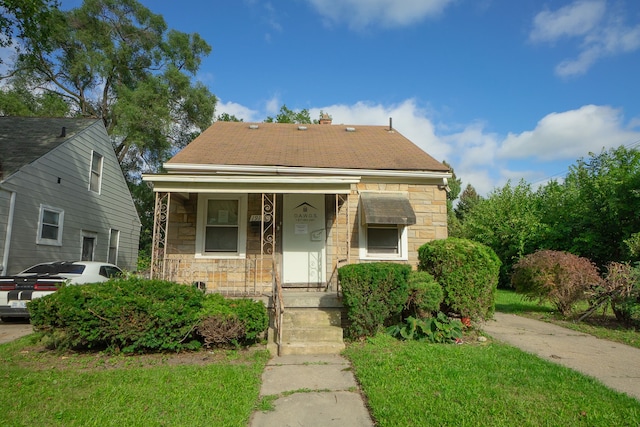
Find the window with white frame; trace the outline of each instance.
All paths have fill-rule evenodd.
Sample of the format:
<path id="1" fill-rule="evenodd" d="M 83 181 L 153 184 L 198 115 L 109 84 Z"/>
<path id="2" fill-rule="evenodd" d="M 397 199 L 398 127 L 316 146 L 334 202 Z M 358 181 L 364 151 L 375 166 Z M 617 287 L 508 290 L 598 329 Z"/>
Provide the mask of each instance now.
<path id="1" fill-rule="evenodd" d="M 408 260 L 408 227 L 416 223 L 416 215 L 406 194 L 394 193 L 362 192 L 360 196 L 359 212 L 360 218 L 360 227 L 359 240 L 360 258 L 382 260 Z"/>
<path id="2" fill-rule="evenodd" d="M 92 155 L 91 167 L 90 178 L 90 183 L 89 190 L 99 193 L 100 192 L 102 175 L 103 163 L 103 156 L 93 150 Z"/>
<path id="3" fill-rule="evenodd" d="M 360 257 L 364 259 L 389 260 L 406 260 L 408 244 L 407 241 L 407 227 L 401 224 L 395 225 L 387 225 L 363 224 L 360 229 Z"/>
<path id="4" fill-rule="evenodd" d="M 39 219 L 38 224 L 38 232 L 36 242 L 36 244 L 62 246 L 62 238 L 64 218 L 64 210 L 44 205 L 40 205 Z"/>
<path id="5" fill-rule="evenodd" d="M 196 240 L 196 255 L 202 257 L 244 257 L 246 244 L 246 221 L 247 195 L 200 195 L 198 206 L 198 222 Z"/>
<path id="6" fill-rule="evenodd" d="M 120 234 L 119 230 L 111 229 L 110 232 L 109 242 L 108 255 L 108 262 L 112 264 L 117 265 L 119 241 Z"/>

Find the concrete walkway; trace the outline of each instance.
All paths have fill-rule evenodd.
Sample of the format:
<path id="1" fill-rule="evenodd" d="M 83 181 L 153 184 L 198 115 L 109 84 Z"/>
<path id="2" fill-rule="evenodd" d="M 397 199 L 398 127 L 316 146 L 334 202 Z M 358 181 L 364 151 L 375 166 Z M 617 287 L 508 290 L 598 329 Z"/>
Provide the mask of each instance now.
<path id="1" fill-rule="evenodd" d="M 484 331 L 495 339 L 514 346 L 545 359 L 565 366 L 597 379 L 610 388 L 627 394 L 640 400 L 640 349 L 594 337 L 590 335 L 557 326 L 549 323 L 510 314 L 495 313 L 494 319 L 486 322 L 482 327 Z"/>
<path id="2" fill-rule="evenodd" d="M 367 410 L 352 372 L 350 364 L 344 357 L 336 355 L 292 355 L 271 358 L 262 376 L 261 396 L 275 395 L 279 397 L 273 402 L 276 411 L 254 413 L 250 422 L 250 427 L 286 427 L 290 426 L 319 427 L 331 426 L 370 427 L 374 425 Z"/>

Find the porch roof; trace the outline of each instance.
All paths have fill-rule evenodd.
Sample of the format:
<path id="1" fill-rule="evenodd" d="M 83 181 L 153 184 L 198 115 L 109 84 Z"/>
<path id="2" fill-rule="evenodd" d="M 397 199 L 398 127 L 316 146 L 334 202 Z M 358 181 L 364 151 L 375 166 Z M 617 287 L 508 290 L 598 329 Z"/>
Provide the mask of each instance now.
<path id="1" fill-rule="evenodd" d="M 153 182 L 155 191 L 159 192 L 202 193 L 222 193 L 233 192 L 256 193 L 296 193 L 347 194 L 351 191 L 351 185 L 360 181 L 360 177 L 312 176 L 233 176 L 186 174 L 159 174 L 157 175 L 143 175 L 144 180 Z"/>

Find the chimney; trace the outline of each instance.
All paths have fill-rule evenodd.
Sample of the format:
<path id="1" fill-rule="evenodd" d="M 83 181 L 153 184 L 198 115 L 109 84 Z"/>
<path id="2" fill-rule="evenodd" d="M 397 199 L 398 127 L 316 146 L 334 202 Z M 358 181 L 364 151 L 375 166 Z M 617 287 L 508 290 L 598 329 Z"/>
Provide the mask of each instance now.
<path id="1" fill-rule="evenodd" d="M 321 110 L 320 115 L 319 124 L 323 125 L 328 124 L 326 125 L 331 125 L 332 123 L 332 117 L 327 113 L 323 113 Z"/>

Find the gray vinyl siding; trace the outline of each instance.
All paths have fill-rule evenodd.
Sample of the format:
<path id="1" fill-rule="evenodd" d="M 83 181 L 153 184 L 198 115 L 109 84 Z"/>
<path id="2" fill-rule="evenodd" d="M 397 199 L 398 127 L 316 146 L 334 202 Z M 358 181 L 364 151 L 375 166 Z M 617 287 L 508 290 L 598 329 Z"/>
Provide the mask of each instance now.
<path id="1" fill-rule="evenodd" d="M 120 230 L 120 238 L 117 264 L 123 269 L 134 271 L 136 267 L 140 222 L 109 138 L 101 122 L 96 122 L 45 155 L 23 168 L 3 183 L 3 188 L 17 192 L 9 266 L 8 271 L 12 274 L 38 262 L 58 260 L 79 260 L 81 255 L 83 231 L 97 234 L 94 256 L 95 261 L 107 261 L 110 229 Z M 62 246 L 37 244 L 38 222 L 41 204 L 64 211 Z M 100 194 L 90 191 L 89 187 L 92 149 L 103 155 L 102 181 Z"/>

